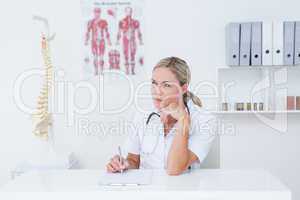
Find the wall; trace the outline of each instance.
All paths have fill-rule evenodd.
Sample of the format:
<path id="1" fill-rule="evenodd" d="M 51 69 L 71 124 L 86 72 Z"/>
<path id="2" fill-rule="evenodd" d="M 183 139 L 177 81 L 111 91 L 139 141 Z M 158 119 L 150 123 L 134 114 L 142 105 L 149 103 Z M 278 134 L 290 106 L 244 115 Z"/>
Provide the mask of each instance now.
<path id="1" fill-rule="evenodd" d="M 31 19 L 34 14 L 48 17 L 52 29 L 57 35 L 52 45 L 53 58 L 56 68 L 61 68 L 65 70 L 65 79 L 76 83 L 81 77 L 81 27 L 80 1 L 39 1 L 30 0 L 17 2 L 11 1 L 2 1 L 0 8 L 0 22 L 1 26 L 0 49 L 1 57 L 0 61 L 3 71 L 0 81 L 2 95 L 0 100 L 1 112 L 0 118 L 2 130 L 0 134 L 0 155 L 1 159 L 0 172 L 0 185 L 9 179 L 9 170 L 21 159 L 31 154 L 33 137 L 31 133 L 31 125 L 30 116 L 19 109 L 14 102 L 14 82 L 22 71 L 41 66 L 41 60 L 39 46 L 39 40 L 41 27 Z M 170 0 L 148 0 L 146 6 L 147 28 L 146 32 L 147 56 L 147 70 L 141 79 L 147 77 L 152 66 L 162 57 L 176 55 L 186 59 L 190 64 L 193 76 L 192 81 L 192 88 L 203 81 L 209 81 L 215 85 L 217 77 L 216 69 L 225 65 L 224 38 L 224 30 L 225 24 L 231 21 L 251 21 L 285 19 L 300 19 L 298 8 L 300 3 L 294 0 L 274 0 L 270 1 L 248 0 L 243 1 L 231 0 L 224 1 Z M 272 152 L 278 153 L 279 146 L 268 143 L 273 148 L 257 160 L 253 159 L 248 160 L 254 153 L 249 149 L 244 149 L 240 138 L 224 137 L 224 142 L 220 141 L 221 149 L 221 167 L 266 167 L 281 178 L 290 186 L 299 198 L 300 194 L 295 189 L 300 187 L 299 177 L 296 166 L 300 166 L 296 156 L 300 149 L 296 147 L 298 125 L 292 120 L 287 135 L 291 135 L 289 139 L 280 144 L 281 154 L 280 158 L 287 159 L 282 162 L 278 157 L 272 161 L 263 158 L 270 156 Z M 58 146 L 65 150 L 70 149 L 77 152 L 80 159 L 82 167 L 101 168 L 117 145 L 121 142 L 123 137 L 113 137 L 109 135 L 104 139 L 97 134 L 93 136 L 78 135 L 73 127 L 66 127 L 64 114 L 56 116 L 56 129 L 59 133 L 56 137 Z M 254 118 L 241 119 L 234 116 L 230 119 L 234 123 L 239 134 L 251 136 L 253 147 L 259 135 L 252 135 L 254 131 L 259 129 L 266 139 L 276 133 L 262 124 Z M 36 103 L 31 100 L 38 95 L 40 77 L 33 77 L 25 81 L 22 90 L 23 101 L 31 107 Z M 208 108 L 214 108 L 215 98 L 205 98 L 213 92 L 204 87 L 196 91 L 203 99 Z M 102 122 L 103 124 L 112 122 L 117 116 L 106 117 L 97 115 L 97 113 L 90 113 L 88 119 Z M 134 113 L 129 109 L 121 113 L 118 117 L 130 119 Z M 86 101 L 80 94 L 86 94 L 82 90 L 78 95 L 78 101 L 84 105 Z M 106 97 L 118 97 L 118 93 L 108 92 Z M 292 143 L 293 145 L 293 156 L 288 157 Z M 120 91 L 125 89 L 119 83 Z M 240 162 L 240 159 L 247 160 L 249 162 Z M 95 85 L 98 80 L 91 80 Z M 259 148 L 257 154 L 261 153 Z M 217 149 L 215 156 L 219 153 Z"/>

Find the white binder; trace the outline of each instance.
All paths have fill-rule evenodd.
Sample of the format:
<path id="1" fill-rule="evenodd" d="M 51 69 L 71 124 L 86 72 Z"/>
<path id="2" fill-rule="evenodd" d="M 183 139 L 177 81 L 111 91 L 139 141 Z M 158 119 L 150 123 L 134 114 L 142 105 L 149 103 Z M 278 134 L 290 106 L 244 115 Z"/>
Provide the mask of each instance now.
<path id="1" fill-rule="evenodd" d="M 295 27 L 295 22 L 288 21 L 290 22 L 284 22 L 284 43 L 283 54 L 284 58 L 283 59 L 284 65 L 293 65 L 294 63 L 294 42 L 295 33 L 294 35 Z"/>
<path id="2" fill-rule="evenodd" d="M 264 21 L 262 25 L 262 65 L 273 65 L 273 23 L 270 21 Z"/>
<path id="3" fill-rule="evenodd" d="M 240 24 L 238 23 L 229 23 L 226 28 L 226 62 L 228 66 L 238 66 L 239 64 L 239 58 L 240 40 Z"/>
<path id="4" fill-rule="evenodd" d="M 283 22 L 281 21 L 274 21 L 273 24 L 273 65 L 283 65 L 283 35 L 284 29 Z"/>
<path id="5" fill-rule="evenodd" d="M 295 46 L 294 59 L 294 63 L 295 65 L 299 65 L 300 63 L 300 21 L 297 21 L 295 24 Z"/>
<path id="6" fill-rule="evenodd" d="M 252 24 L 252 28 L 251 45 L 251 65 L 255 66 L 259 66 L 262 65 L 262 23 L 260 22 L 253 22 Z"/>
<path id="7" fill-rule="evenodd" d="M 240 65 L 243 66 L 249 66 L 250 64 L 250 55 L 251 35 L 251 23 L 242 23 L 241 26 L 241 35 L 240 56 Z"/>

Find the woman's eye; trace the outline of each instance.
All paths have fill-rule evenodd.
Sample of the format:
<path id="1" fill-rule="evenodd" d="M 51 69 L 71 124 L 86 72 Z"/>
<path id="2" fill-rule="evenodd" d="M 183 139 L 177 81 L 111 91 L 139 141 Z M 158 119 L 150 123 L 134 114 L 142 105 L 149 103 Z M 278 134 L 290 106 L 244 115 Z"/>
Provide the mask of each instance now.
<path id="1" fill-rule="evenodd" d="M 154 81 L 152 81 L 151 84 L 156 85 L 158 84 Z"/>
<path id="2" fill-rule="evenodd" d="M 166 83 L 165 82 L 164 87 L 168 88 L 172 86 L 171 85 Z"/>

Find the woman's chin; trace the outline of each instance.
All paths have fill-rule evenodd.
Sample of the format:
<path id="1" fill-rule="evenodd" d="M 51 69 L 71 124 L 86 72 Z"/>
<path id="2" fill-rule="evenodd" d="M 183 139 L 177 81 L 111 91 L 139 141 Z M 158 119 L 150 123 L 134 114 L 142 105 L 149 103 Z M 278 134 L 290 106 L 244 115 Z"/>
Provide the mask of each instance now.
<path id="1" fill-rule="evenodd" d="M 153 102 L 154 106 L 157 110 L 160 110 L 160 101 L 154 100 Z"/>

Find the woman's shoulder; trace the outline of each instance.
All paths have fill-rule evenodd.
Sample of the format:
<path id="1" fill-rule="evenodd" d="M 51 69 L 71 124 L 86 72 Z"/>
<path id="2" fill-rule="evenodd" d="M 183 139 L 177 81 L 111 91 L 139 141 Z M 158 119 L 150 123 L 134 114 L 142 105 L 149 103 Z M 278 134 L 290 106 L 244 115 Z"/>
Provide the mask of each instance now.
<path id="1" fill-rule="evenodd" d="M 144 121 L 146 117 L 147 113 L 135 110 L 133 114 L 133 122 L 138 123 L 136 122 Z"/>
<path id="2" fill-rule="evenodd" d="M 194 121 L 198 121 L 203 122 L 207 121 L 216 120 L 216 115 L 212 113 L 212 112 L 208 110 L 203 107 L 199 107 L 199 106 L 194 104 L 192 100 L 189 100 L 188 104 L 187 104 L 190 114 L 191 120 Z"/>
<path id="3" fill-rule="evenodd" d="M 151 121 L 153 117 L 154 118 L 156 117 L 152 115 L 154 114 L 152 113 L 156 113 L 158 112 L 148 110 L 146 111 L 137 110 L 134 112 L 133 121 L 134 123 L 138 123 L 147 124 L 147 120 L 148 122 L 150 117 Z"/>
<path id="4" fill-rule="evenodd" d="M 192 103 L 190 103 L 190 113 L 191 123 L 191 127 L 193 131 L 194 132 L 201 133 L 205 133 L 202 135 L 207 135 L 209 132 L 209 136 L 213 136 L 217 131 L 218 124 L 217 119 L 217 118 L 213 113 L 206 109 L 202 107 L 200 107 Z"/>

